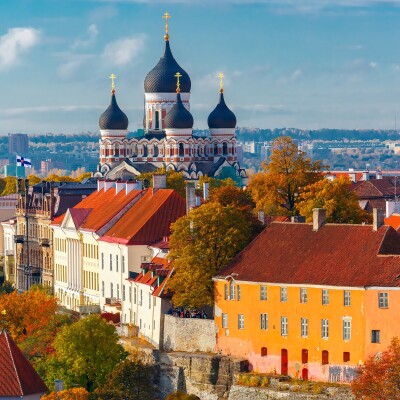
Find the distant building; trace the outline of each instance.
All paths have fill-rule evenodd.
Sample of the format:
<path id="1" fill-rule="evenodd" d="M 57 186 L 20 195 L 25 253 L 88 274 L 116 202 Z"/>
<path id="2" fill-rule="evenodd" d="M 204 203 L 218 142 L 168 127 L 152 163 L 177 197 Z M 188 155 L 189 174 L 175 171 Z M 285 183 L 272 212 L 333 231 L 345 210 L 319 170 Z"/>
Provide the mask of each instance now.
<path id="1" fill-rule="evenodd" d="M 48 391 L 48 388 L 35 370 L 23 354 L 6 330 L 1 330 L 0 335 L 0 399 L 8 400 L 15 399 L 38 400 Z"/>
<path id="2" fill-rule="evenodd" d="M 374 225 L 325 224 L 325 210 L 315 209 L 313 224 L 273 222 L 215 277 L 215 320 L 218 328 L 217 349 L 222 354 L 247 358 L 251 369 L 260 372 L 275 372 L 299 378 L 336 382 L 350 382 L 355 376 L 357 367 L 369 357 L 387 350 L 393 337 L 397 336 L 400 328 L 398 316 L 400 311 L 400 234 L 390 226 L 383 226 L 383 214 L 374 209 Z"/>
<path id="3" fill-rule="evenodd" d="M 4 262 L 4 268 L 5 280 L 15 285 L 16 283 L 16 265 L 15 261 L 16 253 L 16 245 L 15 241 L 16 227 L 16 218 L 11 219 L 7 220 L 0 223 L 3 236 Z"/>
<path id="4" fill-rule="evenodd" d="M 26 156 L 28 154 L 29 150 L 29 143 L 28 134 L 17 133 L 15 134 L 8 134 L 8 150 L 10 154 L 17 154 L 22 156 Z"/>
<path id="5" fill-rule="evenodd" d="M 16 176 L 19 178 L 25 178 L 26 174 L 25 167 L 21 166 L 16 166 L 16 165 L 14 160 L 14 164 L 9 164 L 4 166 L 4 173 L 5 177 L 13 176 L 15 177 Z"/>

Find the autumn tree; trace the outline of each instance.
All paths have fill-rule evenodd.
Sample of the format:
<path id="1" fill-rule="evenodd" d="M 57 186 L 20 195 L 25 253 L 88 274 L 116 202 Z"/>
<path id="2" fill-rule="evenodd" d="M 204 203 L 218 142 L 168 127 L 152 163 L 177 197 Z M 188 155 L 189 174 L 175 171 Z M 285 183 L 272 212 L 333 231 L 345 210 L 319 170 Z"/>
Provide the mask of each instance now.
<path id="1" fill-rule="evenodd" d="M 55 353 L 49 357 L 44 368 L 46 377 L 46 383 L 51 384 L 56 379 L 63 379 L 67 388 L 78 386 L 84 387 L 90 392 L 105 383 L 105 377 L 114 369 L 117 364 L 125 359 L 127 354 L 123 348 L 119 343 L 119 337 L 114 326 L 108 323 L 98 315 L 90 315 L 69 326 L 64 326 L 57 335 L 54 341 L 54 345 Z"/>
<path id="2" fill-rule="evenodd" d="M 368 359 L 363 366 L 359 368 L 356 378 L 352 381 L 352 390 L 356 399 L 369 400 L 400 400 L 400 340 L 396 337 L 392 339 L 390 347 L 380 355 L 376 354 Z"/>
<path id="3" fill-rule="evenodd" d="M 41 182 L 43 180 L 37 176 L 33 174 L 31 174 L 27 176 L 28 181 L 30 186 L 32 186 L 37 184 Z"/>
<path id="4" fill-rule="evenodd" d="M 307 186 L 301 195 L 297 207 L 301 215 L 306 217 L 307 221 L 311 222 L 313 217 L 312 214 L 314 208 L 322 208 L 326 209 L 327 218 L 327 222 L 336 223 L 350 223 L 357 224 L 370 221 L 370 215 L 365 211 L 360 208 L 357 195 L 354 191 L 350 191 L 351 183 L 347 177 L 341 176 L 334 180 L 323 179 L 311 185 Z"/>
<path id="5" fill-rule="evenodd" d="M 175 171 L 171 170 L 167 170 L 167 172 L 165 168 L 158 168 L 155 172 L 151 172 L 143 173 L 138 176 L 138 180 L 143 181 L 147 180 L 151 188 L 153 180 L 153 175 L 158 174 L 166 174 L 166 185 L 167 189 L 172 189 L 178 192 L 182 197 L 186 197 L 186 182 L 182 173 Z"/>
<path id="6" fill-rule="evenodd" d="M 89 400 L 90 398 L 90 394 L 86 389 L 82 388 L 74 388 L 70 389 L 64 390 L 57 392 L 52 392 L 48 394 L 41 397 L 41 400 Z"/>
<path id="7" fill-rule="evenodd" d="M 112 372 L 107 377 L 104 385 L 97 389 L 96 389 L 95 393 L 98 399 L 111 400 L 118 400 L 122 399 L 127 400 L 152 400 L 154 397 L 154 392 L 157 390 L 154 384 L 154 367 L 149 365 L 144 364 L 139 361 L 135 361 L 125 360 L 116 366 Z"/>
<path id="8" fill-rule="evenodd" d="M 171 250 L 169 255 L 173 261 L 174 274 L 168 283 L 168 289 L 173 292 L 173 301 L 176 306 L 184 306 L 200 307 L 204 305 L 212 305 L 214 300 L 212 277 L 218 272 L 242 249 L 247 245 L 252 238 L 253 227 L 242 211 L 234 206 L 224 206 L 215 202 L 208 202 L 200 207 L 191 210 L 189 214 L 178 219 L 171 227 L 172 233 L 170 240 L 170 246 Z"/>
<path id="9" fill-rule="evenodd" d="M 4 281 L 2 285 L 0 287 L 0 297 L 3 294 L 7 294 L 11 293 L 15 290 L 12 284 L 8 281 Z"/>
<path id="10" fill-rule="evenodd" d="M 10 194 L 16 193 L 16 187 L 17 181 L 15 177 L 13 176 L 9 176 L 7 177 L 2 179 L 3 182 L 2 187 L 3 185 L 3 189 L 1 193 L 1 196 L 4 196 Z"/>
<path id="11" fill-rule="evenodd" d="M 305 153 L 299 150 L 297 146 L 290 137 L 279 137 L 272 143 L 272 150 L 269 163 L 262 166 L 263 172 L 256 173 L 251 177 L 248 188 L 256 204 L 257 209 L 263 210 L 270 215 L 298 215 L 297 205 L 301 195 L 305 187 L 318 181 L 323 178 L 321 171 L 323 167 L 320 161 L 313 161 L 307 157 Z"/>

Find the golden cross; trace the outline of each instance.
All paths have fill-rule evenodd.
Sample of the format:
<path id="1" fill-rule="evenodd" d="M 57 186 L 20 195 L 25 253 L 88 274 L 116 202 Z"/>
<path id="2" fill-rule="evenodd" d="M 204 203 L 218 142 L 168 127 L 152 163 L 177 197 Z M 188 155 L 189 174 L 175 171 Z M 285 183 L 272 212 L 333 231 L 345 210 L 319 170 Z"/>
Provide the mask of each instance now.
<path id="1" fill-rule="evenodd" d="M 224 76 L 223 73 L 220 73 L 218 76 L 220 80 L 220 91 L 222 94 L 223 90 L 223 80 Z"/>
<path id="2" fill-rule="evenodd" d="M 179 93 L 180 93 L 180 77 L 183 75 L 178 72 L 175 75 L 175 76 L 177 79 L 177 87 L 176 92 Z"/>
<path id="3" fill-rule="evenodd" d="M 161 17 L 166 20 L 165 26 L 165 30 L 166 34 L 164 37 L 166 41 L 167 40 L 169 39 L 169 28 L 168 19 L 172 17 L 171 16 L 168 12 L 165 12 L 163 16 Z"/>
<path id="4" fill-rule="evenodd" d="M 116 75 L 112 73 L 109 78 L 112 80 L 112 90 L 114 93 L 115 89 L 115 83 Z"/>

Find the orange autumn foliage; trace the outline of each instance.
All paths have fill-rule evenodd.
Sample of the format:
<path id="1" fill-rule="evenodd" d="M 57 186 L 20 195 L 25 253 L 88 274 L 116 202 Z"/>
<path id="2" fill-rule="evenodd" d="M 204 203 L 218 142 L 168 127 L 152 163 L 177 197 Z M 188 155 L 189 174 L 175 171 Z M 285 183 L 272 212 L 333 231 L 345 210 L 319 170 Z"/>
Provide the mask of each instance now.
<path id="1" fill-rule="evenodd" d="M 48 394 L 41 397 L 41 400 L 88 400 L 90 396 L 89 392 L 86 389 L 82 388 L 75 388 L 71 389 L 65 390 L 58 392 L 52 392 Z"/>

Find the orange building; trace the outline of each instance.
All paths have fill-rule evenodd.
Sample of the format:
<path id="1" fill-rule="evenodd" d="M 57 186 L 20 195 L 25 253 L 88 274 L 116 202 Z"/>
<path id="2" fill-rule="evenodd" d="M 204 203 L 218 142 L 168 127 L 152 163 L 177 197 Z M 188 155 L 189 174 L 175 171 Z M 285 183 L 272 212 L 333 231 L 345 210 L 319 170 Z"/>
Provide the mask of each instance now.
<path id="1" fill-rule="evenodd" d="M 392 337 L 400 334 L 400 234 L 391 227 L 382 225 L 383 215 L 374 210 L 374 225 L 325 224 L 325 210 L 315 209 L 313 224 L 273 222 L 215 278 L 215 320 L 218 328 L 217 347 L 223 354 L 248 358 L 251 369 L 261 372 L 276 372 L 301 378 L 337 382 L 348 382 L 353 379 L 356 367 L 364 362 L 367 357 L 387 348 Z"/>

